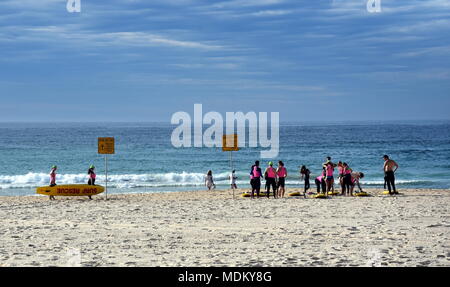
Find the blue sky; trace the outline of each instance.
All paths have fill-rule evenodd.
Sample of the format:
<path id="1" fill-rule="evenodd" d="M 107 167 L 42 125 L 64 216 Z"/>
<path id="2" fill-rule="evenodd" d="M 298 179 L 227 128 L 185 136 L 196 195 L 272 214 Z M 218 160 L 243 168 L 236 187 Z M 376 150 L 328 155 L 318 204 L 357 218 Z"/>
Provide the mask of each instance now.
<path id="1" fill-rule="evenodd" d="M 193 112 L 193 103 L 202 103 L 204 111 L 280 112 L 281 121 L 450 119 L 450 0 L 409 1 L 397 0 L 382 0 L 382 13 L 368 13 L 365 0 L 304 1 L 300 0 L 242 0 L 220 1 L 192 0 L 116 0 L 104 1 L 82 0 L 82 13 L 67 13 L 65 0 L 1 0 L 0 8 L 0 121 L 157 121 L 168 122 L 175 111 Z"/>

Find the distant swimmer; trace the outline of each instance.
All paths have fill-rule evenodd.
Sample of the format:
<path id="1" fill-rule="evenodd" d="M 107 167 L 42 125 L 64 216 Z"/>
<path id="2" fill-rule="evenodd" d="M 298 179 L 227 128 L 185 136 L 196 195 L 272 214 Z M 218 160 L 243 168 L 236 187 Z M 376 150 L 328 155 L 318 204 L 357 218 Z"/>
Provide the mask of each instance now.
<path id="1" fill-rule="evenodd" d="M 301 180 L 304 180 L 304 197 L 306 197 L 306 192 L 309 190 L 310 186 L 310 170 L 304 165 L 303 165 L 300 170 Z"/>
<path id="2" fill-rule="evenodd" d="M 278 179 L 277 187 L 278 191 L 278 197 L 279 197 L 283 198 L 286 190 L 285 189 L 285 181 L 287 176 L 287 172 L 286 167 L 285 167 L 283 162 L 281 161 L 279 161 L 277 171 L 276 171 Z"/>
<path id="3" fill-rule="evenodd" d="M 260 197 L 261 179 L 262 175 L 262 171 L 260 167 L 259 168 L 260 162 L 256 160 L 254 165 L 252 165 L 250 173 L 250 182 L 252 190 L 251 193 L 251 197 L 253 200 L 254 196 L 255 191 L 258 199 Z"/>
<path id="4" fill-rule="evenodd" d="M 266 185 L 266 194 L 268 199 L 270 195 L 270 188 L 272 185 L 272 187 L 274 198 L 277 198 L 277 194 L 276 181 L 277 176 L 276 171 L 273 167 L 273 162 L 271 161 L 267 164 L 269 165 L 266 169 L 264 175 L 265 175 Z"/>
<path id="5" fill-rule="evenodd" d="M 56 186 L 56 176 L 57 166 L 55 165 L 53 165 L 50 172 L 50 182 L 49 184 L 51 187 Z M 50 197 L 50 200 L 54 200 L 55 198 L 52 194 Z"/>
<path id="6" fill-rule="evenodd" d="M 212 175 L 212 171 L 210 169 L 207 173 L 207 175 L 205 177 L 205 185 L 208 189 L 209 190 L 214 189 L 216 187 L 214 183 L 214 180 Z"/>
<path id="7" fill-rule="evenodd" d="M 229 177 L 230 181 L 231 190 L 232 189 L 237 189 L 237 185 L 236 182 L 237 178 L 235 174 L 235 170 L 233 170 Z"/>
<path id="8" fill-rule="evenodd" d="M 388 155 L 384 155 L 383 157 L 384 161 L 384 165 L 383 168 L 385 175 L 385 181 L 387 185 L 389 193 L 390 194 L 399 194 L 396 190 L 395 183 L 395 173 L 399 167 L 399 166 L 395 161 L 390 159 Z"/>

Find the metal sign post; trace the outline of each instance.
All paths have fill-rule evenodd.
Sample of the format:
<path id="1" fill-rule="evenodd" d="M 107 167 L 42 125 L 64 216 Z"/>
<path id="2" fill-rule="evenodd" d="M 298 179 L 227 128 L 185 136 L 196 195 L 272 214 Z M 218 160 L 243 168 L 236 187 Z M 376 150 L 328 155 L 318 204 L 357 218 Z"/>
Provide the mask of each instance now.
<path id="1" fill-rule="evenodd" d="M 233 174 L 232 172 L 233 170 L 233 160 L 232 153 L 233 151 L 237 151 L 239 150 L 238 143 L 238 135 L 236 134 L 233 134 L 229 135 L 223 135 L 222 146 L 222 150 L 225 151 L 229 151 L 230 153 L 230 176 L 234 175 Z M 234 187 L 232 187 L 233 195 L 233 199 L 235 199 L 235 191 Z"/>
<path id="2" fill-rule="evenodd" d="M 105 156 L 105 200 L 107 200 L 108 182 L 108 160 L 107 155 L 110 154 L 114 154 L 115 152 L 115 139 L 112 137 L 107 137 L 103 138 L 98 138 L 98 153 L 100 154 L 104 154 Z"/>

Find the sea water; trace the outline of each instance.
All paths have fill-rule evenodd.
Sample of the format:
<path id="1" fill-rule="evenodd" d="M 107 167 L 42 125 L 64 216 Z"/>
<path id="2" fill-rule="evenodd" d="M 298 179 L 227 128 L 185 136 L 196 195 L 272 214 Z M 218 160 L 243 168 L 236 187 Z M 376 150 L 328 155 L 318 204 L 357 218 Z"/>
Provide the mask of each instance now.
<path id="1" fill-rule="evenodd" d="M 97 154 L 97 138 L 112 136 L 116 139 L 115 155 L 108 155 L 108 185 L 111 193 L 163 192 L 204 189 L 204 174 L 211 169 L 218 188 L 228 188 L 230 167 L 230 153 L 217 148 L 174 148 L 171 143 L 171 133 L 175 127 L 167 123 L 0 123 L 0 195 L 33 195 L 36 186 L 48 185 L 50 166 L 58 165 L 57 184 L 87 183 L 87 169 L 92 164 L 96 166 L 98 184 L 105 185 L 105 156 Z M 354 171 L 361 171 L 367 176 L 361 181 L 364 186 L 383 188 L 383 155 L 388 153 L 400 166 L 396 175 L 399 188 L 450 188 L 450 121 L 430 122 L 384 122 L 342 123 L 282 123 L 280 127 L 280 154 L 274 161 L 283 160 L 289 173 L 287 181 L 288 188 L 300 187 L 299 166 L 305 165 L 312 171 L 312 178 L 319 175 L 326 156 L 331 156 L 334 162 L 341 161 L 347 162 Z M 249 188 L 249 168 L 260 155 L 261 148 L 243 148 L 233 154 L 233 165 L 236 170 L 238 188 Z M 262 167 L 266 166 L 268 160 L 261 160 Z"/>

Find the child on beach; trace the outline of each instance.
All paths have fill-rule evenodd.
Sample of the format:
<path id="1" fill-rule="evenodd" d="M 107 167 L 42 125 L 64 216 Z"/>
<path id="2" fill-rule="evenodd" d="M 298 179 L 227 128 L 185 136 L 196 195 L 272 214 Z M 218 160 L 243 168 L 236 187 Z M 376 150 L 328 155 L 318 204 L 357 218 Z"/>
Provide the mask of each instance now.
<path id="1" fill-rule="evenodd" d="M 207 175 L 205 177 L 205 185 L 208 189 L 209 190 L 214 189 L 215 187 L 214 181 L 213 179 L 212 172 L 210 169 L 207 173 Z"/>
<path id="2" fill-rule="evenodd" d="M 92 165 L 91 165 L 88 170 L 89 179 L 88 180 L 88 185 L 95 185 L 96 176 L 95 171 L 95 167 Z"/>
<path id="3" fill-rule="evenodd" d="M 283 198 L 286 190 L 285 189 L 285 180 L 287 176 L 287 171 L 282 161 L 279 161 L 278 163 L 278 167 L 276 172 L 278 179 L 277 187 L 278 191 L 278 197 L 279 197 Z"/>
<path id="4" fill-rule="evenodd" d="M 51 187 L 56 186 L 56 176 L 57 166 L 55 165 L 53 166 L 52 167 L 50 173 L 50 184 L 49 184 Z M 55 198 L 52 194 L 50 197 L 50 200 L 54 200 Z"/>
<path id="5" fill-rule="evenodd" d="M 310 187 L 310 170 L 304 165 L 300 168 L 301 180 L 304 180 L 304 196 L 306 196 L 306 193 L 307 191 Z"/>
<path id="6" fill-rule="evenodd" d="M 237 187 L 236 183 L 237 177 L 235 175 L 235 170 L 233 170 L 229 177 L 230 181 L 231 189 L 237 189 Z"/>

